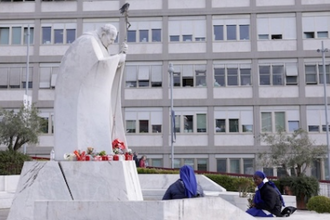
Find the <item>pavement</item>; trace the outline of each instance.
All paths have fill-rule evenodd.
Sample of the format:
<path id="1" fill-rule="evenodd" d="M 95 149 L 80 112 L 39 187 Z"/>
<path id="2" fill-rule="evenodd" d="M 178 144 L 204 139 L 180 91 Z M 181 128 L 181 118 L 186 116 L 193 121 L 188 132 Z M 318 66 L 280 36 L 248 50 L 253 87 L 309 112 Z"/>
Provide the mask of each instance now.
<path id="1" fill-rule="evenodd" d="M 315 211 L 301 210 L 297 210 L 294 214 L 289 217 L 289 220 L 329 220 L 330 218 L 330 213 L 324 213 L 324 214 L 313 212 Z M 6 220 L 8 216 L 10 209 L 0 209 L 0 220 Z M 263 218 L 256 218 L 259 219 L 265 219 Z M 220 219 L 222 218 L 217 218 Z"/>

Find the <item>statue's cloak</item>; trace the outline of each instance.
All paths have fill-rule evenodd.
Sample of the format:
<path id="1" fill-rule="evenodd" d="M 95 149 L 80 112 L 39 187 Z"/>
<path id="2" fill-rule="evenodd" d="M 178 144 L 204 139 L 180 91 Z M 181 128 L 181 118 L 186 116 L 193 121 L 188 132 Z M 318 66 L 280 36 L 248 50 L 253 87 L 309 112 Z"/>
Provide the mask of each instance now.
<path id="1" fill-rule="evenodd" d="M 121 82 L 124 64 L 120 64 L 120 56 L 116 55 L 110 56 L 108 52 L 99 39 L 96 32 L 85 33 L 72 44 L 63 57 L 60 67 L 60 71 L 57 80 L 55 90 L 54 117 L 55 156 L 56 160 L 63 160 L 64 153 L 71 153 L 75 150 L 85 150 L 89 147 L 94 147 L 95 150 L 99 152 L 104 150 L 109 154 L 113 153 L 111 144 L 114 139 L 118 138 L 127 145 L 124 130 L 121 106 Z"/>

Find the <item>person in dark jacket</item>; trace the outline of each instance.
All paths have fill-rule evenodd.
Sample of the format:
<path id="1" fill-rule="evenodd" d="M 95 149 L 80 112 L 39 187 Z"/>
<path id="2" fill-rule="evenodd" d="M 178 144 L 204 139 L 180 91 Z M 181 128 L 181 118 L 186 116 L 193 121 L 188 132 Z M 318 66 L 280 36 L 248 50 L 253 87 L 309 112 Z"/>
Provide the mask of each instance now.
<path id="1" fill-rule="evenodd" d="M 139 164 L 138 153 L 136 152 L 133 153 L 134 157 L 133 155 L 133 160 L 135 161 L 136 165 L 136 167 L 139 167 Z"/>
<path id="2" fill-rule="evenodd" d="M 264 217 L 282 217 L 281 210 L 282 210 L 282 206 L 284 207 L 285 206 L 282 195 L 281 194 L 275 184 L 267 179 L 264 173 L 260 171 L 256 171 L 253 177 L 255 185 L 257 186 L 255 196 L 253 202 L 252 208 L 248 209 L 246 212 L 253 216 Z"/>
<path id="3" fill-rule="evenodd" d="M 197 184 L 196 177 L 194 171 L 190 166 L 184 165 L 184 166 L 180 168 L 180 179 L 179 179 L 175 182 L 169 186 L 169 187 L 166 191 L 162 199 L 164 200 L 177 199 L 190 198 L 199 197 L 203 197 L 204 195 L 203 191 L 200 185 Z"/>

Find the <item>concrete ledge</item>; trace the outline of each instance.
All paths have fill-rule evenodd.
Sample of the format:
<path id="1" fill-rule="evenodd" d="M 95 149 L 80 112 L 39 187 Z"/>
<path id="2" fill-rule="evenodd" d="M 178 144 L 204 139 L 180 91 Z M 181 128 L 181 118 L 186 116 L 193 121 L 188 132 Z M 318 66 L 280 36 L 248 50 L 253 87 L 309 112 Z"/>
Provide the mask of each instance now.
<path id="1" fill-rule="evenodd" d="M 161 200 L 166 191 L 169 186 L 180 178 L 178 174 L 140 174 L 138 175 L 141 186 L 142 193 L 145 200 Z M 197 182 L 201 185 L 203 189 L 206 196 L 211 196 L 218 195 L 219 192 L 224 192 L 227 190 L 222 187 L 208 178 L 203 175 L 196 175 Z"/>
<path id="2" fill-rule="evenodd" d="M 34 220 L 73 220 L 71 219 L 80 220 L 90 219 L 97 220 L 111 219 L 158 220 L 182 220 L 205 219 L 230 220 L 234 219 L 247 220 L 253 220 L 255 218 L 219 197 L 205 197 L 203 198 L 158 201 L 36 201 L 34 205 Z"/>
<path id="3" fill-rule="evenodd" d="M 15 192 L 17 187 L 20 176 L 21 175 L 1 175 L 0 178 L 0 192 L 4 191 L 5 192 Z"/>
<path id="4" fill-rule="evenodd" d="M 15 193 L 16 192 L 0 192 L 0 209 L 9 208 L 11 207 L 13 199 L 14 199 Z"/>

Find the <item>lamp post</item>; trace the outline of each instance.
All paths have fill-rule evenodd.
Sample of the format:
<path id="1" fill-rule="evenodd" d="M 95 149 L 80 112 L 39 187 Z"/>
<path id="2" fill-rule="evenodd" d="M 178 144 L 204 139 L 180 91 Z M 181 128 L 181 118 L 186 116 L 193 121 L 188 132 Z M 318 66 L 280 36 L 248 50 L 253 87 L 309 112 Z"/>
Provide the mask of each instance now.
<path id="1" fill-rule="evenodd" d="M 324 48 L 324 44 L 322 40 L 321 49 L 318 49 L 317 52 L 321 52 L 322 54 L 323 75 L 324 95 L 325 113 L 326 127 L 326 136 L 327 144 L 328 162 L 328 177 L 330 180 L 330 154 L 329 137 L 329 129 L 328 116 L 328 112 L 327 95 L 327 83 L 326 76 L 325 59 L 325 53 L 329 51 L 328 50 L 327 48 Z"/>
<path id="2" fill-rule="evenodd" d="M 26 64 L 26 74 L 25 89 L 25 93 L 23 99 L 25 108 L 30 108 L 31 104 L 31 97 L 28 96 L 29 77 L 29 56 L 30 38 L 30 25 L 28 25 L 27 31 L 26 36 L 27 34 L 27 47 Z M 23 147 L 23 153 L 26 154 L 27 143 L 25 143 Z"/>
<path id="3" fill-rule="evenodd" d="M 172 63 L 169 63 L 168 71 L 170 75 L 170 90 L 171 108 L 171 167 L 173 170 L 174 166 L 174 144 L 173 146 L 174 140 L 174 128 L 175 124 L 174 123 L 174 119 L 175 115 L 173 109 L 173 74 L 174 70 L 173 65 Z"/>

